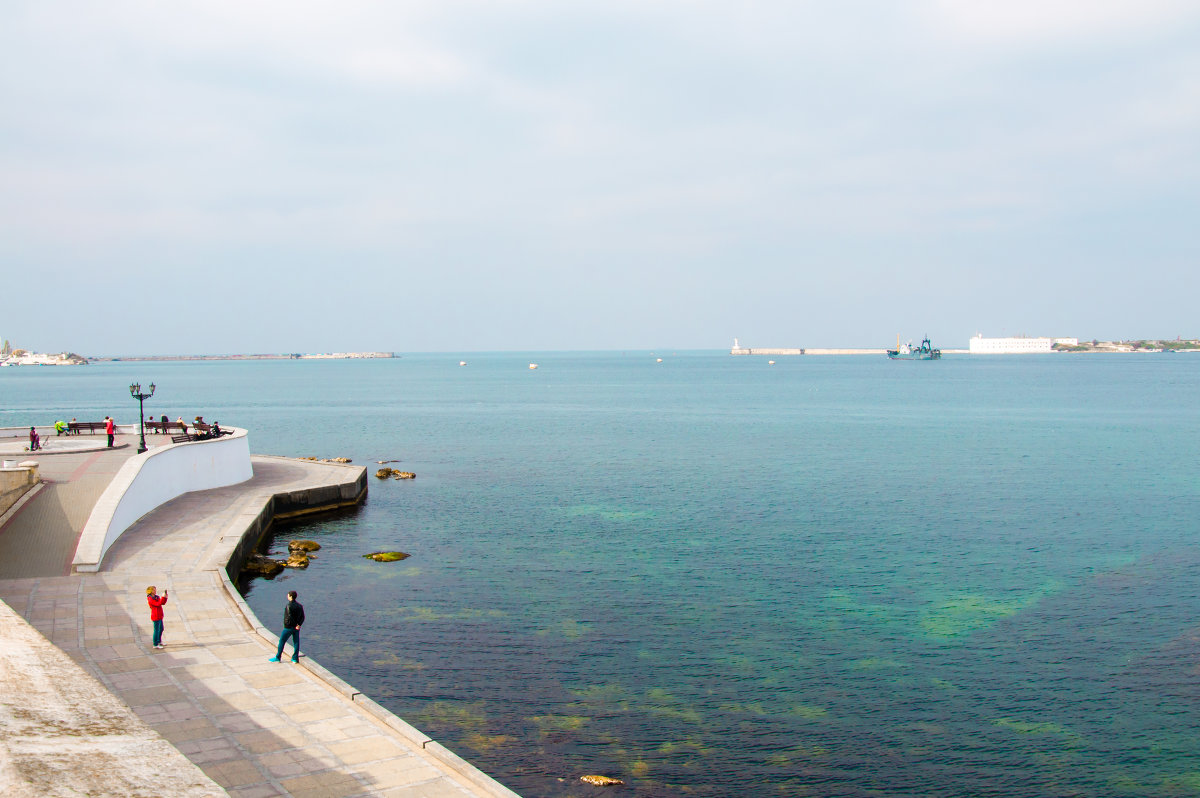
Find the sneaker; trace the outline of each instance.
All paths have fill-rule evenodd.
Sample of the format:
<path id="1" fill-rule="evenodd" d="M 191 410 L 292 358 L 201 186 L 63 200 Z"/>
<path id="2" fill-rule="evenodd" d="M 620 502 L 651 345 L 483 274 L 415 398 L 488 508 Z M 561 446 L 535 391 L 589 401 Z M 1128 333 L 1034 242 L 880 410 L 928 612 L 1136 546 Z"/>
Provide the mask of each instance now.
<path id="1" fill-rule="evenodd" d="M 292 663 L 296 664 L 300 663 L 298 659 L 291 659 Z"/>
<path id="2" fill-rule="evenodd" d="M 159 649 L 164 649 L 164 646 L 161 644 L 157 645 L 155 645 L 154 648 Z"/>
<path id="3" fill-rule="evenodd" d="M 276 656 L 269 659 L 270 662 L 280 662 L 280 658 Z"/>

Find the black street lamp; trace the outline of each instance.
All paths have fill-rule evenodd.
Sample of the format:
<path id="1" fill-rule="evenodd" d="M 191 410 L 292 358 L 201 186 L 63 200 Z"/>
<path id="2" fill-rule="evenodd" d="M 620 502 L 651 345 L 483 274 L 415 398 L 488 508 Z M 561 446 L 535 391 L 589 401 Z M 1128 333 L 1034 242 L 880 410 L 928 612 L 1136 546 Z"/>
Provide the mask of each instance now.
<path id="1" fill-rule="evenodd" d="M 140 446 L 138 450 L 138 454 L 145 453 L 148 449 L 145 439 L 144 426 L 144 400 L 153 396 L 155 389 L 155 383 L 149 384 L 149 393 L 143 393 L 141 384 L 136 383 L 129 386 L 130 390 L 131 396 L 139 401 L 139 422 L 141 435 Z"/>

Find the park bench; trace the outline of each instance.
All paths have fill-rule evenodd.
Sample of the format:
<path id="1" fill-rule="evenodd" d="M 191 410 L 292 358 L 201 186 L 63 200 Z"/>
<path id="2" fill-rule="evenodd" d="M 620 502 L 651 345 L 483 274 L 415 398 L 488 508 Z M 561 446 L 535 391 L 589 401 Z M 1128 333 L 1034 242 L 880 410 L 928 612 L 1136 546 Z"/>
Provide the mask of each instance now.
<path id="1" fill-rule="evenodd" d="M 191 435 L 185 433 L 181 434 L 172 435 L 172 443 L 175 444 L 187 442 L 191 442 L 193 439 Z"/>
<path id="2" fill-rule="evenodd" d="M 182 434 L 187 432 L 186 424 L 181 422 L 175 421 L 162 422 L 160 421 L 145 421 L 147 431 L 158 434 L 168 434 L 174 432 Z"/>
<path id="3" fill-rule="evenodd" d="M 102 421 L 100 422 L 68 422 L 68 434 L 77 434 L 86 429 L 91 435 L 99 431 L 104 431 L 107 423 Z"/>

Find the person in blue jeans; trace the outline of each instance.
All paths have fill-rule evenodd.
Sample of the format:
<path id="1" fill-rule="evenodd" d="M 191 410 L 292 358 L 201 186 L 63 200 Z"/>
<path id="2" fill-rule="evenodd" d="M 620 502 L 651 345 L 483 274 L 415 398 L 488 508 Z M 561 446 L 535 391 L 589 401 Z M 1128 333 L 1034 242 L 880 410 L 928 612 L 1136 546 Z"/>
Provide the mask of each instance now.
<path id="1" fill-rule="evenodd" d="M 276 655 L 269 660 L 273 662 L 280 662 L 286 641 L 291 637 L 293 644 L 293 650 L 292 663 L 298 663 L 300 654 L 300 638 L 299 631 L 305 619 L 303 606 L 297 601 L 298 593 L 290 590 L 287 595 L 289 601 L 285 607 L 283 623 L 284 628 L 281 633 Z"/>
<path id="2" fill-rule="evenodd" d="M 165 588 L 161 598 L 157 595 L 155 586 L 147 586 L 146 591 L 147 601 L 150 608 L 153 631 L 153 648 L 158 649 L 163 649 L 162 638 L 164 613 L 163 608 L 168 600 L 168 592 Z"/>

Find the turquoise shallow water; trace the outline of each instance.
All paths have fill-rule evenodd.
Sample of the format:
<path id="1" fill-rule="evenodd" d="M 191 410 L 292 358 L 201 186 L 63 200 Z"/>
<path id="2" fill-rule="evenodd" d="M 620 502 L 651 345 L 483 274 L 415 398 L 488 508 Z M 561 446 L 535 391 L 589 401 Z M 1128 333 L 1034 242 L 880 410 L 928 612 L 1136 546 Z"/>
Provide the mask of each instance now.
<path id="1" fill-rule="evenodd" d="M 374 481 L 365 507 L 279 531 L 274 551 L 296 536 L 317 539 L 324 547 L 310 569 L 247 585 L 248 601 L 268 624 L 277 625 L 285 590 L 298 589 L 309 613 L 303 647 L 349 681 L 526 796 L 591 795 L 579 774 L 600 773 L 624 778 L 635 795 L 1006 796 L 1168 796 L 1200 794 L 1200 478 L 1200 355 L 953 357 L 934 363 L 896 363 L 869 357 L 750 358 L 714 353 L 643 353 L 488 354 L 408 356 L 397 360 L 102 364 L 79 368 L 6 369 L 0 376 L 0 425 L 16 426 L 68 417 L 136 416 L 126 386 L 134 379 L 161 385 L 147 410 L 249 427 L 255 452 L 386 460 L 419 474 L 415 482 Z M 372 564 L 361 553 L 396 548 L 413 556 L 398 564 Z"/>

